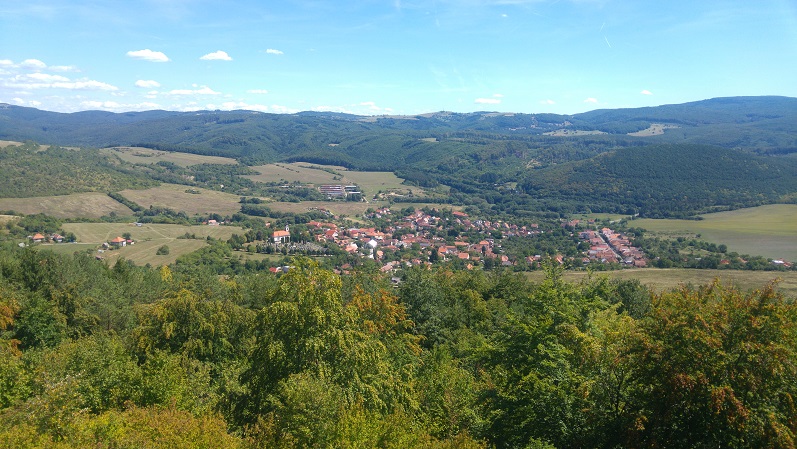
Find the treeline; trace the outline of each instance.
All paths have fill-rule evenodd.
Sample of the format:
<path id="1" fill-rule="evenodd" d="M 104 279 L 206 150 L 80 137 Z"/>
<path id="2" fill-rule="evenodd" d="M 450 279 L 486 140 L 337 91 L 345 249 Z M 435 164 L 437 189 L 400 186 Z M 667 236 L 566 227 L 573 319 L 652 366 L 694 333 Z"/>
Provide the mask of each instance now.
<path id="1" fill-rule="evenodd" d="M 112 159 L 92 149 L 68 149 L 52 146 L 40 152 L 38 144 L 28 143 L 17 146 L 10 146 L 0 149 L 0 177 L 3 181 L 0 191 L 0 197 L 11 198 L 20 198 L 38 196 L 65 195 L 70 193 L 118 190 L 134 188 L 145 188 L 157 185 L 157 181 L 135 172 L 130 165 L 116 164 Z"/>
<path id="2" fill-rule="evenodd" d="M 288 273 L 220 277 L 191 262 L 157 270 L 120 261 L 111 268 L 87 255 L 67 256 L 3 246 L 0 261 L 0 447 L 204 447 L 273 448 L 324 447 L 538 448 L 619 447 L 790 447 L 794 445 L 797 343 L 797 306 L 768 287 L 750 294 L 717 284 L 653 295 L 637 282 L 592 278 L 578 284 L 564 282 L 556 268 L 549 267 L 546 280 L 537 284 L 509 273 L 411 269 L 396 289 L 377 271 L 358 271 L 343 278 L 305 259 L 295 259 Z"/>
<path id="3" fill-rule="evenodd" d="M 662 145 L 619 150 L 610 154 L 530 174 L 521 184 L 521 188 L 528 194 L 563 203 L 576 210 L 633 214 L 653 218 L 683 218 L 700 213 L 749 207 L 781 201 L 797 189 L 797 163 L 792 159 L 754 156 L 734 150 L 698 145 Z"/>

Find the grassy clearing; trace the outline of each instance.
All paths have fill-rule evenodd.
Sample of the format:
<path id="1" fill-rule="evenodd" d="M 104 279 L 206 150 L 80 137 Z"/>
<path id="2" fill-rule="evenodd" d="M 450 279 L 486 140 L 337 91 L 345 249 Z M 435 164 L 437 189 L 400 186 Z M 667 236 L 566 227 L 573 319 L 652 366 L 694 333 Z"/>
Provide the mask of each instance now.
<path id="1" fill-rule="evenodd" d="M 131 210 L 103 193 L 95 192 L 87 192 L 67 195 L 23 198 L 0 198 L 0 210 L 12 210 L 18 213 L 29 214 L 43 213 L 60 218 L 72 218 L 76 217 L 97 218 L 114 212 L 119 215 L 128 215 L 133 214 Z"/>
<path id="2" fill-rule="evenodd" d="M 120 192 L 124 197 L 144 207 L 154 206 L 171 208 L 177 211 L 183 211 L 189 215 L 216 213 L 223 215 L 230 215 L 240 210 L 240 196 L 201 188 L 170 184 L 162 184 L 161 186 L 144 190 L 125 190 Z M 187 189 L 200 192 L 199 194 L 187 193 Z"/>
<path id="3" fill-rule="evenodd" d="M 118 156 L 122 160 L 132 163 L 147 164 L 154 164 L 161 161 L 171 162 L 179 166 L 186 167 L 199 164 L 235 164 L 239 163 L 235 159 L 223 157 L 199 155 L 195 154 L 187 153 L 163 151 L 139 147 L 113 147 L 100 150 L 101 153 Z"/>
<path id="4" fill-rule="evenodd" d="M 312 164 L 302 163 L 278 163 L 251 167 L 260 174 L 254 175 L 243 176 L 254 181 L 267 183 L 272 182 L 297 182 L 315 184 L 340 184 L 345 182 L 341 179 L 334 179 L 342 177 L 320 169 L 310 168 Z M 339 173 L 346 169 L 341 167 L 325 166 L 324 167 Z"/>
<path id="5" fill-rule="evenodd" d="M 139 227 L 131 223 L 68 223 L 63 226 L 65 231 L 74 233 L 82 245 L 77 250 L 89 248 L 99 248 L 101 244 L 125 233 L 129 232 L 136 244 L 114 250 L 106 251 L 102 255 L 109 263 L 113 263 L 121 257 L 131 260 L 137 264 L 142 265 L 149 263 L 155 266 L 173 263 L 179 256 L 189 253 L 201 248 L 207 244 L 205 239 L 209 236 L 213 238 L 227 240 L 234 233 L 242 233 L 242 228 L 227 226 L 192 226 L 165 224 L 144 224 Z M 77 245 L 65 244 L 59 245 L 48 245 L 51 249 L 70 253 L 75 251 L 68 248 Z M 166 244 L 170 250 L 170 255 L 156 255 L 156 250 Z M 197 239 L 177 239 L 187 233 L 196 235 Z"/>
<path id="6" fill-rule="evenodd" d="M 267 203 L 266 206 L 275 211 L 299 213 L 305 213 L 313 209 L 323 208 L 338 216 L 345 215 L 350 217 L 355 216 L 361 216 L 369 207 L 376 208 L 381 206 L 377 203 L 350 202 L 340 201 L 305 201 L 300 203 L 282 202 Z"/>
<path id="7" fill-rule="evenodd" d="M 784 258 L 792 261 L 797 260 L 797 205 L 778 204 L 703 215 L 703 220 L 640 219 L 629 222 L 629 225 L 644 228 L 658 236 L 671 238 L 681 236 L 691 237 L 700 234 L 703 240 L 719 244 L 726 244 L 729 250 L 743 254 L 758 255 L 771 258 Z"/>
<path id="8" fill-rule="evenodd" d="M 399 190 L 403 193 L 412 192 L 413 195 L 424 196 L 426 192 L 422 188 L 404 185 L 403 180 L 391 172 L 369 172 L 349 170 L 344 167 L 327 165 L 319 165 L 302 162 L 295 163 L 280 163 L 253 167 L 259 174 L 244 177 L 257 182 L 298 182 L 316 185 L 323 184 L 357 184 L 367 196 L 371 197 L 379 191 Z"/>
<path id="9" fill-rule="evenodd" d="M 768 283 L 776 279 L 780 280 L 776 289 L 791 298 L 797 298 L 797 272 L 744 271 L 732 270 L 665 269 L 647 268 L 649 269 L 618 270 L 614 271 L 593 273 L 592 276 L 601 276 L 605 275 L 611 278 L 626 279 L 636 279 L 656 292 L 666 291 L 690 284 L 695 286 L 708 284 L 717 279 L 728 285 L 735 285 L 744 290 L 760 289 Z M 578 282 L 587 278 L 588 273 L 581 271 L 569 271 L 564 274 L 565 279 L 572 282 Z M 542 271 L 527 273 L 532 280 L 539 281 L 543 279 L 545 275 Z"/>
<path id="10" fill-rule="evenodd" d="M 17 216 L 13 215 L 6 215 L 0 214 L 0 225 L 4 225 L 8 222 L 17 218 L 19 218 Z"/>

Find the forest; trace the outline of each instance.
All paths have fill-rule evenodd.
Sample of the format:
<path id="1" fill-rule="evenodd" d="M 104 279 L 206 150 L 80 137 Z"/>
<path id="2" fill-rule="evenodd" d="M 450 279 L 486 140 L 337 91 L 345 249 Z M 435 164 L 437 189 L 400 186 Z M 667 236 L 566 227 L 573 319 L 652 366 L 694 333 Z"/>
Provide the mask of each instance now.
<path id="1" fill-rule="evenodd" d="M 653 294 L 636 281 L 611 280 L 595 275 L 577 284 L 563 281 L 560 267 L 548 265 L 545 280 L 535 283 L 508 271 L 452 271 L 447 268 L 405 270 L 397 287 L 376 270 L 367 267 L 342 277 L 308 259 L 295 258 L 286 274 L 257 273 L 219 276 L 196 263 L 154 268 L 119 260 L 113 267 L 84 254 L 65 255 L 3 243 L 0 256 L 0 446 L 26 448 L 228 447 L 249 448 L 347 447 L 515 448 L 646 447 L 794 447 L 797 419 L 794 398 L 797 393 L 797 309 L 792 298 L 781 296 L 771 284 L 751 293 L 718 283 Z"/>

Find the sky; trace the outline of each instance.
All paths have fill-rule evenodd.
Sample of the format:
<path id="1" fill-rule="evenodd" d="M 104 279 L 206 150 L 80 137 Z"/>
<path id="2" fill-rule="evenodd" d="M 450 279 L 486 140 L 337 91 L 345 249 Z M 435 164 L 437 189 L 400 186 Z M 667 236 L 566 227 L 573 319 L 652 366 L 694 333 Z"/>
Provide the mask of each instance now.
<path id="1" fill-rule="evenodd" d="M 369 115 L 407 115 L 441 111 L 467 112 L 480 111 L 572 114 L 596 109 L 653 106 L 730 96 L 773 95 L 797 97 L 797 0 L 358 0 L 336 1 L 308 0 L 251 1 L 177 0 L 120 1 L 86 0 L 0 0 L 0 102 L 58 112 L 97 110 L 120 112 L 160 109 L 178 111 L 243 109 L 274 113 L 329 111 Z"/>

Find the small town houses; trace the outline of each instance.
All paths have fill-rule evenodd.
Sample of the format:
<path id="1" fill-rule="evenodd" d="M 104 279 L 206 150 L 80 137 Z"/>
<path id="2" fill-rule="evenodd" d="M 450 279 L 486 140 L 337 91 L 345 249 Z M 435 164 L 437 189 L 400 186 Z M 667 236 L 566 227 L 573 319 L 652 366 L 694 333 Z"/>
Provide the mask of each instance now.
<path id="1" fill-rule="evenodd" d="M 403 217 L 384 207 L 364 215 L 366 219 L 378 219 L 389 224 L 378 229 L 374 227 L 353 227 L 343 228 L 334 223 L 328 222 L 310 221 L 307 226 L 315 242 L 333 244 L 350 253 L 384 262 L 382 271 L 391 271 L 402 266 L 429 264 L 429 260 L 450 261 L 456 260 L 463 261 L 470 268 L 490 258 L 494 265 L 511 266 L 517 263 L 506 255 L 500 254 L 493 235 L 496 231 L 505 237 L 519 236 L 528 237 L 541 233 L 537 225 L 521 226 L 512 223 L 501 221 L 472 220 L 466 213 L 458 211 L 444 214 L 434 210 L 430 211 L 417 210 Z M 405 249 L 413 249 L 415 253 L 423 257 L 410 257 L 400 262 L 395 260 L 385 260 L 388 253 L 393 253 Z M 462 230 L 461 234 L 478 235 L 478 239 L 458 237 L 452 242 L 440 236 L 453 226 Z"/>

